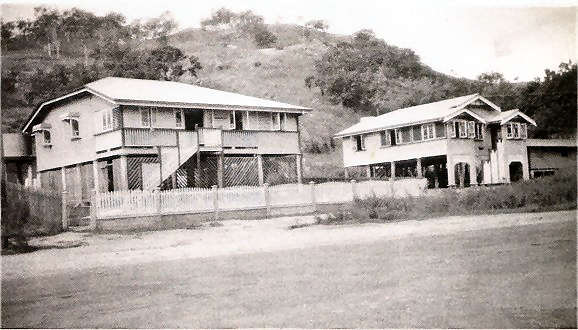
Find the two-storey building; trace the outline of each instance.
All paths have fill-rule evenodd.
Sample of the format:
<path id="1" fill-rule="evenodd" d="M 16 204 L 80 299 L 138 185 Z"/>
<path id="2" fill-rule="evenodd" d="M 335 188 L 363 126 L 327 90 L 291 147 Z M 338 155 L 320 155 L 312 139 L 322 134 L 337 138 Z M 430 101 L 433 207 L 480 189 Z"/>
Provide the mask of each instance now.
<path id="1" fill-rule="evenodd" d="M 100 191 L 169 188 L 246 185 L 282 182 L 296 182 L 301 180 L 301 155 L 299 137 L 299 116 L 312 109 L 176 82 L 107 77 L 87 84 L 81 89 L 43 103 L 33 113 L 23 127 L 23 133 L 31 135 L 36 151 L 38 175 L 42 186 L 58 190 L 64 189 L 77 197 L 87 198 L 91 189 L 95 187 Z"/>
<path id="2" fill-rule="evenodd" d="M 380 177 L 412 176 L 427 177 L 431 187 L 503 183 L 529 178 L 528 158 L 526 144 L 529 125 L 537 126 L 533 120 L 517 109 L 505 111 L 479 94 L 474 94 L 392 111 L 376 117 L 364 117 L 356 124 L 340 132 L 335 136 L 343 139 L 343 159 L 346 172 L 353 167 L 363 167 L 367 172 L 367 176 Z"/>

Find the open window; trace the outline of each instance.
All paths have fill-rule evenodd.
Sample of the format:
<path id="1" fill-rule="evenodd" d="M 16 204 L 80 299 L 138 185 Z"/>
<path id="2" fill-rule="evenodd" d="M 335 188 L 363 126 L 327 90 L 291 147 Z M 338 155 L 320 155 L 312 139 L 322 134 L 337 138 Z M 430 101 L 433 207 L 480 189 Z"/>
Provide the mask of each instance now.
<path id="1" fill-rule="evenodd" d="M 280 115 L 280 130 L 284 131 L 288 130 L 287 125 L 287 113 L 283 113 L 281 114 Z"/>
<path id="2" fill-rule="evenodd" d="M 62 120 L 66 123 L 64 124 L 67 125 L 70 132 L 70 138 L 71 140 L 75 140 L 80 139 L 79 120 L 80 115 L 76 112 L 66 113 L 62 118 L 61 116 Z"/>
<path id="3" fill-rule="evenodd" d="M 446 127 L 448 137 L 452 138 L 456 138 L 456 123 L 453 121 L 452 121 L 448 123 L 447 122 Z"/>
<path id="4" fill-rule="evenodd" d="M 354 137 L 355 145 L 355 150 L 358 151 L 364 151 L 365 149 L 365 140 L 363 135 L 358 135 Z"/>
<path id="5" fill-rule="evenodd" d="M 383 147 L 390 146 L 391 144 L 390 138 L 390 134 L 388 130 L 386 130 L 380 132 L 380 138 L 381 146 Z"/>
<path id="6" fill-rule="evenodd" d="M 395 129 L 395 144 L 402 144 L 404 140 L 403 139 L 402 130 L 400 129 Z"/>
<path id="7" fill-rule="evenodd" d="M 182 109 L 175 109 L 175 126 L 178 128 L 182 128 L 183 126 L 183 114 Z"/>
<path id="8" fill-rule="evenodd" d="M 459 137 L 462 138 L 466 138 L 468 137 L 467 124 L 466 126 L 467 122 L 464 120 L 459 120 L 461 121 L 457 121 L 457 125 Z"/>
<path id="9" fill-rule="evenodd" d="M 229 111 L 229 128 L 232 130 L 236 129 L 236 116 L 235 111 L 231 111 L 230 113 Z"/>
<path id="10" fill-rule="evenodd" d="M 421 127 L 422 134 L 422 138 L 423 140 L 427 140 L 434 139 L 435 137 L 435 125 L 434 123 L 430 123 L 428 124 L 423 124 Z"/>
<path id="11" fill-rule="evenodd" d="M 469 121 L 467 122 L 468 132 L 468 138 L 474 139 L 476 135 L 475 129 L 476 129 L 474 121 Z"/>
<path id="12" fill-rule="evenodd" d="M 51 125 L 49 124 L 38 124 L 33 127 L 33 132 L 34 134 L 38 134 L 41 136 L 38 140 L 42 146 L 46 147 L 50 147 L 52 146 Z"/>
<path id="13" fill-rule="evenodd" d="M 484 128 L 485 130 L 484 124 L 480 123 L 476 123 L 475 126 L 475 139 L 478 140 L 483 140 L 484 138 Z"/>

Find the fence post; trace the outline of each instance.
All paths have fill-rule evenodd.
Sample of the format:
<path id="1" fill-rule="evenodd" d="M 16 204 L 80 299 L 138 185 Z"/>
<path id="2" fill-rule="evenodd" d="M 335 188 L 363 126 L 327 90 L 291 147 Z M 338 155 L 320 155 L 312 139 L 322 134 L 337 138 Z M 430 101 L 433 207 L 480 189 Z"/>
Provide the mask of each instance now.
<path id="1" fill-rule="evenodd" d="M 67 196 L 67 191 L 65 190 L 63 190 L 61 195 L 62 199 L 62 227 L 65 232 L 68 228 L 68 223 Z"/>
<path id="2" fill-rule="evenodd" d="M 357 197 L 357 187 L 356 180 L 353 179 L 349 182 L 351 182 L 352 196 L 352 201 L 354 201 Z"/>
<path id="3" fill-rule="evenodd" d="M 315 183 L 314 181 L 310 181 L 309 183 L 311 191 L 311 204 L 313 209 L 313 213 L 316 213 L 317 211 L 316 199 L 315 192 Z"/>
<path id="4" fill-rule="evenodd" d="M 214 221 L 218 221 L 219 219 L 219 212 L 218 193 L 218 189 L 217 185 L 213 185 L 212 187 L 213 195 L 214 216 Z"/>
<path id="5" fill-rule="evenodd" d="M 89 226 L 91 230 L 96 230 L 97 226 L 97 191 L 98 190 L 94 189 L 91 191 L 90 204 L 90 222 Z"/>
<path id="6" fill-rule="evenodd" d="M 266 218 L 269 218 L 271 213 L 270 196 L 269 185 L 268 183 L 264 183 L 263 186 L 265 198 L 266 210 Z"/>
<path id="7" fill-rule="evenodd" d="M 162 212 L 162 205 L 161 200 L 160 189 L 156 189 L 152 192 L 154 193 L 154 197 L 156 204 L 156 212 L 158 216 L 161 216 Z"/>

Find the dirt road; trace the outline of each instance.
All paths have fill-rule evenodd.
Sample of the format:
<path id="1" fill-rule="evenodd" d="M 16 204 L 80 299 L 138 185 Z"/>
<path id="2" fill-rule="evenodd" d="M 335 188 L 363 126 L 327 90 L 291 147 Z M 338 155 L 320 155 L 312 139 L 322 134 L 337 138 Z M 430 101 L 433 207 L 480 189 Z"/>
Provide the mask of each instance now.
<path id="1" fill-rule="evenodd" d="M 148 233 L 137 235 L 104 235 L 79 237 L 91 245 L 73 249 L 40 251 L 27 255 L 3 257 L 2 300 L 2 327 L 576 327 L 576 212 L 568 212 L 444 218 L 418 222 L 340 227 L 316 226 L 289 231 L 285 228 L 297 219 L 259 222 L 225 222 L 225 226 L 203 230 Z"/>

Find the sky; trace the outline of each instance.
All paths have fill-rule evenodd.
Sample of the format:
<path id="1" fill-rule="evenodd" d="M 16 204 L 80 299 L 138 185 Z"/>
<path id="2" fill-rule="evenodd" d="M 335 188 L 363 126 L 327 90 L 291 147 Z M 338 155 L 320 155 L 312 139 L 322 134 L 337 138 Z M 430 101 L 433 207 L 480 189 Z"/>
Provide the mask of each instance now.
<path id="1" fill-rule="evenodd" d="M 204 1 L 166 0 L 161 1 L 115 0 L 61 0 L 57 2 L 18 1 L 0 0 L 3 20 L 33 17 L 33 7 L 40 5 L 55 7 L 62 10 L 73 7 L 89 10 L 100 16 L 112 11 L 123 13 L 130 22 L 134 19 L 156 17 L 168 9 L 179 24 L 179 28 L 199 27 L 201 20 L 210 16 L 212 12 L 221 7 L 237 11 L 249 9 L 265 18 L 265 23 L 288 23 L 303 24 L 312 19 L 322 19 L 329 23 L 329 32 L 348 35 L 365 28 L 373 30 L 378 37 L 395 46 L 413 49 L 425 64 L 438 71 L 459 77 L 476 78 L 480 73 L 493 71 L 500 72 L 510 81 L 525 81 L 544 76 L 544 68 L 556 69 L 561 62 L 576 61 L 576 9 L 574 1 L 505 0 L 467 1 L 444 0 L 432 1 L 378 1 L 360 0 L 350 1 L 312 0 L 245 0 L 241 1 L 221 0 Z"/>

